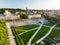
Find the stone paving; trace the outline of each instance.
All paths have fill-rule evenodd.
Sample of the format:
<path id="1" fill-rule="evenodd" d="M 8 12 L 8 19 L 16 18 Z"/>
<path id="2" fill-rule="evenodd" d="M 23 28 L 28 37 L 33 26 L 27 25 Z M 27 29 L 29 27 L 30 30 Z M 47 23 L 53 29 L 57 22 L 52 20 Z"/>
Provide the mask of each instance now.
<path id="1" fill-rule="evenodd" d="M 14 37 L 11 30 L 10 25 L 7 21 L 6 23 L 7 29 L 8 37 L 9 45 L 16 45 Z"/>

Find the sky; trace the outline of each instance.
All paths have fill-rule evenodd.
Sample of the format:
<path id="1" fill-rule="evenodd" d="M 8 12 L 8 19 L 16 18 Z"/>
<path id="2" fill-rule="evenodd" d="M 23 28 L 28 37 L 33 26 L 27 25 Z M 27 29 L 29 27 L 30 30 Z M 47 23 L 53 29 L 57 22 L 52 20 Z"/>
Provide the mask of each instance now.
<path id="1" fill-rule="evenodd" d="M 29 9 L 60 9 L 60 0 L 0 0 L 0 8 L 20 8 L 25 9 L 27 7 Z"/>

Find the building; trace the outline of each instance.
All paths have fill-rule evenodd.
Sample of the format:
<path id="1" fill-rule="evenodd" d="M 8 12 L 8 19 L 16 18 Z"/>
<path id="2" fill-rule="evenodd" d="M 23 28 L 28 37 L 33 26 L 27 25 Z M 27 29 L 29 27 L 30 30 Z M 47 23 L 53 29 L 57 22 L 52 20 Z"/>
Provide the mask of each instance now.
<path id="1" fill-rule="evenodd" d="M 34 19 L 41 18 L 41 15 L 39 14 L 35 14 L 31 15 L 28 15 L 28 19 L 33 19 L 36 18 Z"/>
<path id="2" fill-rule="evenodd" d="M 17 14 L 13 14 L 7 10 L 6 10 L 4 14 L 7 21 L 8 20 L 19 19 L 21 17 Z"/>

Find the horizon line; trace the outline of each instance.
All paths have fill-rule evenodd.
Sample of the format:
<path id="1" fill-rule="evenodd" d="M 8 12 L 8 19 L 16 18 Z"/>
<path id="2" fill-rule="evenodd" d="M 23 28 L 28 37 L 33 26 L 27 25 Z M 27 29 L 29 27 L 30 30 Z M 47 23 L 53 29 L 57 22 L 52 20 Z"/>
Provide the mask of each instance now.
<path id="1" fill-rule="evenodd" d="M 27 9 L 34 10 L 60 10 L 60 9 L 42 9 L 44 8 L 40 9 L 32 8 L 28 8 Z M 7 7 L 4 7 L 0 8 L 0 9 L 5 8 L 16 9 L 25 9 L 27 8 L 20 8 L 18 7 L 19 8 Z"/>

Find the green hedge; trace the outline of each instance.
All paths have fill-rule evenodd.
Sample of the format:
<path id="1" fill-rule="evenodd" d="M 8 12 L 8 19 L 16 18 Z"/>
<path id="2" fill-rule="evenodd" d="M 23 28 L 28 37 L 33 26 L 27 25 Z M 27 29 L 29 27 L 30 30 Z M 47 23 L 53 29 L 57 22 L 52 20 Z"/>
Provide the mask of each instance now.
<path id="1" fill-rule="evenodd" d="M 8 45 L 8 41 L 7 38 L 8 40 L 7 35 L 6 26 L 5 22 L 7 22 L 3 19 L 0 19 L 0 45 Z"/>

